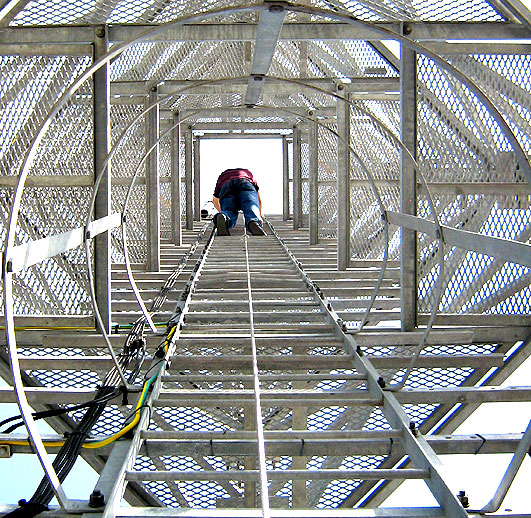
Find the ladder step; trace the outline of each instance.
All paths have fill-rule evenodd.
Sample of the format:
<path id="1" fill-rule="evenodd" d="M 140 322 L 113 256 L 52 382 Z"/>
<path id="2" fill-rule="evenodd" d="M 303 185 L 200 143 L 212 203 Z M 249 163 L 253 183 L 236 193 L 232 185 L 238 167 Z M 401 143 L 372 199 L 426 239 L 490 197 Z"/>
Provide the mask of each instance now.
<path id="1" fill-rule="evenodd" d="M 346 355 L 258 355 L 258 368 L 265 370 L 277 370 L 284 371 L 288 370 L 325 369 L 353 369 L 353 358 Z M 108 370 L 113 364 L 109 356 L 91 356 L 79 354 L 75 356 L 24 356 L 20 358 L 20 364 L 23 369 L 65 370 L 70 369 L 89 369 L 97 371 Z M 220 356 L 186 355 L 176 355 L 171 358 L 171 371 L 182 370 L 243 370 L 252 368 L 252 361 L 250 356 L 225 354 Z M 462 368 L 466 367 L 486 369 L 503 365 L 504 354 L 491 354 L 487 355 L 444 355 L 420 356 L 415 364 L 415 368 Z M 398 356 L 366 356 L 376 369 L 390 369 L 403 367 L 408 364 L 410 357 Z"/>
<path id="2" fill-rule="evenodd" d="M 354 470 L 332 469 L 306 470 L 293 469 L 287 470 L 267 470 L 267 480 L 287 481 L 292 480 L 350 480 L 354 479 L 365 480 L 424 479 L 429 477 L 429 471 L 418 469 L 410 468 L 408 469 L 362 469 Z M 259 481 L 259 470 L 228 470 L 226 471 L 126 471 L 126 480 L 131 481 L 210 481 Z"/>
<path id="3" fill-rule="evenodd" d="M 347 440 L 366 439 L 376 439 L 381 440 L 398 439 L 402 437 L 401 431 L 397 429 L 390 429 L 388 430 L 321 430 L 317 431 L 299 430 L 294 431 L 274 430 L 264 430 L 264 438 L 267 440 L 278 440 L 293 439 L 294 436 L 298 438 L 309 439 L 343 439 Z M 141 435 L 142 438 L 147 439 L 176 440 L 192 440 L 196 439 L 207 440 L 241 440 L 256 439 L 256 431 L 231 431 L 213 432 L 191 431 L 182 431 L 176 430 L 166 431 L 144 430 Z"/>
<path id="4" fill-rule="evenodd" d="M 323 381 L 327 380 L 334 381 L 340 381 L 366 380 L 366 376 L 359 374 L 270 374 L 268 375 L 260 375 L 260 382 L 287 381 Z M 162 382 L 177 382 L 181 383 L 192 382 L 226 382 L 253 381 L 254 377 L 251 375 L 246 375 L 240 374 L 236 375 L 220 374 L 218 375 L 214 374 L 198 375 L 185 374 L 181 375 L 171 375 L 162 377 Z"/>
<path id="5" fill-rule="evenodd" d="M 312 313 L 299 311 L 295 312 L 277 311 L 266 312 L 254 311 L 253 314 L 255 324 L 268 323 L 274 323 L 279 324 L 286 321 L 294 321 L 299 323 L 304 322 L 315 322 L 323 319 L 323 314 L 319 312 Z M 239 322 L 243 321 L 248 322 L 250 317 L 249 312 L 240 311 L 238 312 L 224 312 L 220 311 L 216 312 L 190 312 L 185 315 L 185 323 L 199 323 L 203 322 L 208 323 L 228 322 L 230 321 Z"/>

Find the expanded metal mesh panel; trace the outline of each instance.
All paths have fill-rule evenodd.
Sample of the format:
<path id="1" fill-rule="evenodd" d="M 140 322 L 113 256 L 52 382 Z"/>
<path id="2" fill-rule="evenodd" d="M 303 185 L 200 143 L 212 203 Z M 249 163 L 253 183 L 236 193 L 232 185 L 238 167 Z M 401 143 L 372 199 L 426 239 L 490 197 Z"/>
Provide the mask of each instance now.
<path id="1" fill-rule="evenodd" d="M 362 20 L 371 21 L 400 20 L 413 20 L 436 21 L 442 20 L 453 21 L 497 21 L 503 19 L 488 2 L 481 0 L 465 0 L 437 2 L 433 0 L 418 2 L 412 2 L 399 0 L 383 3 L 376 3 L 364 1 L 348 0 L 340 0 L 336 3 L 346 9 Z"/>
<path id="2" fill-rule="evenodd" d="M 310 152 L 307 132 L 303 132 L 301 140 L 301 174 L 302 208 L 302 214 L 309 214 L 310 208 L 310 192 L 308 180 L 309 180 L 309 164 Z"/>
<path id="3" fill-rule="evenodd" d="M 381 114 L 373 102 L 372 111 L 367 110 L 364 103 L 356 103 L 351 106 L 350 113 L 350 145 L 352 150 L 359 158 L 360 164 L 351 171 L 351 179 L 361 181 L 368 181 L 370 176 L 375 180 L 386 180 L 396 183 L 400 176 L 400 155 L 401 149 L 392 130 L 387 131 L 387 125 L 380 124 L 380 119 L 375 113 Z M 389 207 L 385 206 L 389 210 L 396 210 Z"/>
<path id="4" fill-rule="evenodd" d="M 49 111 L 67 86 L 90 65 L 90 58 L 84 57 L 54 56 L 47 57 L 37 56 L 0 56 L 0 63 L 0 138 L 0 165 L 3 175 L 18 175 L 18 169 L 29 144 Z M 66 140 L 66 135 L 69 130 L 68 125 L 76 119 L 67 120 L 75 113 L 81 116 L 81 120 L 87 122 L 87 104 L 81 99 L 73 101 L 56 119 L 57 126 L 65 122 L 65 127 L 58 133 L 57 127 L 54 132 L 48 132 L 47 138 L 52 139 L 51 134 L 61 138 L 76 150 L 79 145 L 84 145 L 86 139 L 80 138 L 79 143 Z M 89 87 L 84 87 L 83 93 L 89 93 Z M 73 125 L 80 131 L 81 123 Z M 61 148 L 55 151 L 62 152 Z M 67 168 L 60 173 L 64 174 Z M 54 174 L 52 171 L 45 174 Z"/>
<path id="5" fill-rule="evenodd" d="M 160 230 L 162 238 L 171 238 L 171 185 L 170 181 L 171 177 L 171 139 L 169 135 L 161 139 L 159 146 L 159 172 L 161 181 L 160 186 Z"/>
<path id="6" fill-rule="evenodd" d="M 91 314 L 91 306 L 89 296 L 84 247 L 78 247 L 22 271 L 15 279 L 15 298 L 14 302 L 15 314 Z M 81 226 L 85 223 L 86 213 L 91 192 L 86 188 L 26 188 L 22 203 L 20 222 L 20 230 L 17 234 L 17 240 L 27 241 L 39 239 Z"/>
<path id="7" fill-rule="evenodd" d="M 202 2 L 183 2 L 178 0 L 174 0 L 166 4 L 165 8 L 160 11 L 155 18 L 156 23 L 166 22 L 178 18 L 192 14 L 211 11 L 233 6 L 243 5 L 235 0 L 209 0 Z M 233 21 L 237 22 L 256 21 L 256 13 L 229 14 L 223 17 L 223 21 Z M 244 5 L 249 5 L 258 4 L 259 0 L 251 0 Z M 215 22 L 222 17 L 210 18 L 209 22 Z"/>
<path id="8" fill-rule="evenodd" d="M 337 234 L 337 137 L 330 131 L 320 124 L 318 127 L 318 226 L 319 238 L 334 238 Z M 337 125 L 330 125 L 330 129 L 337 131 Z"/>
<path id="9" fill-rule="evenodd" d="M 433 182 L 432 191 L 441 223 L 452 227 L 492 236 L 528 242 L 531 234 L 528 197 L 512 194 L 510 185 L 524 181 L 519 171 L 511 147 L 495 121 L 466 88 L 438 70 L 436 66 L 425 58 L 419 58 L 418 64 L 420 87 L 418 115 L 419 119 L 419 164 L 427 180 Z M 504 263 L 474 252 L 447 246 L 444 254 L 443 288 L 439 311 L 451 313 L 525 313 L 529 311 L 527 300 L 530 281 L 528 269 L 517 265 Z M 485 90 L 499 107 L 516 134 L 524 150 L 529 153 L 530 146 L 529 125 L 531 79 L 525 76 L 517 77 L 513 68 L 520 66 L 524 71 L 528 65 L 528 56 L 451 56 L 452 61 Z M 438 243 L 424 235 L 419 235 L 419 312 L 431 311 L 438 288 L 434 281 L 439 278 Z M 432 214 L 425 197 L 422 193 L 419 197 L 419 215 L 430 218 Z M 490 194 L 474 194 L 474 183 L 488 183 Z M 443 182 L 455 182 L 457 187 L 442 190 L 436 185 Z"/>
<path id="10" fill-rule="evenodd" d="M 243 98 L 240 94 L 206 95 L 176 96 L 169 100 L 168 104 L 172 110 L 191 110 L 193 115 L 193 110 L 204 111 L 210 109 L 230 107 L 232 106 L 237 107 L 242 105 Z M 188 118 L 186 120 L 187 124 L 192 125 L 192 120 Z"/>
<path id="11" fill-rule="evenodd" d="M 75 96 L 51 121 L 36 151 L 29 175 L 53 177 L 62 176 L 89 177 L 86 187 L 54 187 L 52 179 L 43 179 L 43 184 L 51 187 L 26 187 L 21 201 L 15 244 L 23 243 L 74 229 L 84 223 L 92 188 L 90 178 L 93 174 L 92 141 L 92 112 L 91 85 L 86 83 Z M 17 175 L 28 147 L 48 113 L 64 90 L 90 63 L 90 58 L 62 56 L 38 57 L 9 56 L 0 58 L 0 75 L 2 87 L 0 133 L 0 165 L 3 175 Z M 19 314 L 86 314 L 90 311 L 84 249 L 78 248 L 45 261 L 25 270 L 14 277 L 14 311 Z M 1 192 L 3 217 L 0 224 L 3 237 L 13 191 L 6 189 Z"/>
<path id="12" fill-rule="evenodd" d="M 68 25 L 75 24 L 122 23 L 126 24 L 135 23 L 163 23 L 196 13 L 209 11 L 239 4 L 235 2 L 220 2 L 219 0 L 206 2 L 168 2 L 164 0 L 108 0 L 104 1 L 84 0 L 78 0 L 74 2 L 66 0 L 53 1 L 49 0 L 32 0 L 15 18 L 11 25 Z M 229 17 L 235 21 L 245 21 L 251 18 L 252 14 L 233 15 Z"/>
<path id="13" fill-rule="evenodd" d="M 355 200 L 355 203 L 351 203 L 351 255 L 353 259 L 380 259 L 383 255 L 385 244 L 384 223 L 381 217 L 381 210 L 370 187 L 351 184 L 351 200 Z M 379 189 L 382 193 L 386 192 L 385 197 L 391 200 L 398 197 L 398 190 L 395 188 Z"/>
<path id="14" fill-rule="evenodd" d="M 68 1 L 32 0 L 15 18 L 11 25 L 54 25 L 112 23 L 163 23 L 194 14 L 242 4 L 235 1 L 210 0 L 206 2 L 189 2 L 153 0 L 108 0 L 104 1 L 84 0 Z M 400 20 L 496 21 L 503 19 L 488 2 L 480 0 L 466 0 L 438 2 L 431 0 L 413 3 L 402 1 L 379 3 L 347 0 L 331 3 L 318 1 L 309 3 L 318 7 L 337 11 L 337 7 L 348 12 L 357 18 L 368 21 Z M 210 21 L 227 20 L 238 22 L 249 21 L 256 21 L 256 13 L 234 13 L 221 17 L 210 18 Z M 289 21 L 294 21 L 308 16 L 289 12 L 287 16 Z M 258 4 L 257 0 L 245 4 L 247 5 Z"/>
<path id="15" fill-rule="evenodd" d="M 145 129 L 145 117 L 140 115 L 144 109 L 144 105 L 122 104 L 112 104 L 110 113 L 111 121 L 111 145 L 117 147 L 111 162 L 111 172 L 113 180 L 111 204 L 113 212 L 123 212 L 125 199 L 132 179 L 146 150 Z M 145 182 L 145 166 L 142 166 L 136 176 L 134 191 L 131 196 L 128 207 L 126 228 L 128 233 L 128 244 L 131 262 L 136 263 L 143 263 L 146 259 L 145 236 Z M 114 262 L 123 263 L 125 259 L 123 253 L 122 229 L 113 229 L 111 234 L 112 250 L 112 258 Z M 134 122 L 139 117 L 138 122 Z"/>
<path id="16" fill-rule="evenodd" d="M 397 100 L 365 100 L 363 101 L 355 101 L 355 105 L 365 110 L 371 116 L 378 120 L 382 124 L 373 124 L 376 130 L 372 130 L 386 135 L 386 140 L 393 140 L 387 133 L 386 129 L 397 138 L 400 138 L 400 102 Z M 382 130 L 381 125 L 385 126 L 386 130 Z"/>
<path id="17" fill-rule="evenodd" d="M 168 181 L 160 184 L 160 234 L 162 238 L 171 238 L 171 185 Z"/>
<path id="18" fill-rule="evenodd" d="M 113 64 L 111 71 L 111 80 L 131 81 L 148 80 L 155 81 L 185 79 L 215 79 L 229 77 L 240 76 L 244 74 L 244 44 L 240 42 L 195 42 L 151 43 L 147 42 L 135 44 L 124 52 Z"/>
<path id="19" fill-rule="evenodd" d="M 464 73 L 486 93 L 510 125 L 525 152 L 531 158 L 531 136 L 529 129 L 531 122 L 531 55 L 491 54 L 481 54 L 477 55 L 444 56 L 455 66 Z M 504 171 L 503 164 L 497 163 L 497 181 L 516 181 L 509 167 Z M 504 161 L 500 157 L 498 161 Z"/>
<path id="20" fill-rule="evenodd" d="M 467 88 L 442 71 L 431 61 L 421 56 L 418 60 L 418 79 L 420 83 L 419 109 L 419 163 L 428 181 L 453 181 L 476 182 L 515 181 L 518 176 L 515 160 L 506 154 L 513 151 L 499 126 L 487 110 Z M 529 145 L 529 136 L 525 135 L 524 141 Z"/>
<path id="21" fill-rule="evenodd" d="M 444 259 L 444 288 L 440 308 L 441 312 L 456 313 L 498 313 L 525 314 L 529 312 L 529 287 L 531 280 L 528 268 L 522 266 L 497 260 L 480 254 L 453 247 L 446 247 Z M 457 200 L 447 204 L 448 210 L 442 213 L 442 221 L 447 224 L 468 230 L 506 239 L 528 242 L 531 235 L 530 212 L 528 208 L 511 207 L 511 197 L 470 195 L 465 197 L 459 196 Z M 437 245 L 433 243 L 430 258 L 422 262 L 422 272 L 431 271 L 437 268 L 437 261 L 433 254 Z M 423 302 L 431 297 L 435 290 L 434 286 L 423 284 L 422 298 Z M 448 217 L 449 208 L 453 209 L 452 217 Z"/>
<path id="22" fill-rule="evenodd" d="M 308 71 L 309 77 L 396 77 L 397 73 L 393 67 L 365 41 L 359 40 L 345 40 L 343 41 L 313 41 L 308 44 L 309 63 Z"/>
<path id="23" fill-rule="evenodd" d="M 287 41 L 279 41 L 273 58 L 269 72 L 270 75 L 281 77 L 300 77 L 301 73 L 300 72 L 301 52 L 300 48 L 301 44 L 300 42 Z"/>

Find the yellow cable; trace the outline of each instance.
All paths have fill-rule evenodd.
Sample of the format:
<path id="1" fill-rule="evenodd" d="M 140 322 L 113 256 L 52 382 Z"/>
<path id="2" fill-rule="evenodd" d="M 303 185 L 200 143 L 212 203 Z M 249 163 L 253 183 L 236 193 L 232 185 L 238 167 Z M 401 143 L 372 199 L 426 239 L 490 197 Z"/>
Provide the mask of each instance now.
<path id="1" fill-rule="evenodd" d="M 146 382 L 136 407 L 135 412 L 135 418 L 129 424 L 119 431 L 103 440 L 99 441 L 83 443 L 83 448 L 92 449 L 103 447 L 115 441 L 121 437 L 136 425 L 140 418 L 140 413 L 139 411 L 144 399 L 145 394 L 151 383 Z M 8 440 L 6 441 L 0 441 L 0 445 L 29 445 L 29 440 Z M 60 447 L 64 445 L 65 441 L 50 441 L 48 442 L 43 442 L 44 445 L 50 447 Z"/>
<path id="2" fill-rule="evenodd" d="M 119 431 L 103 440 L 99 441 L 84 443 L 82 447 L 86 449 L 95 449 L 103 447 L 117 440 L 137 425 L 140 418 L 140 410 L 152 380 L 155 378 L 156 374 L 145 383 L 136 407 L 135 410 L 135 418 L 129 424 Z M 29 440 L 8 440 L 6 441 L 0 441 L 0 445 L 29 445 Z M 176 326 L 174 326 L 168 334 L 164 342 L 165 352 L 167 352 L 169 343 L 176 330 Z M 64 445 L 65 441 L 51 441 L 49 442 L 43 442 L 44 445 L 50 447 L 60 447 Z"/>

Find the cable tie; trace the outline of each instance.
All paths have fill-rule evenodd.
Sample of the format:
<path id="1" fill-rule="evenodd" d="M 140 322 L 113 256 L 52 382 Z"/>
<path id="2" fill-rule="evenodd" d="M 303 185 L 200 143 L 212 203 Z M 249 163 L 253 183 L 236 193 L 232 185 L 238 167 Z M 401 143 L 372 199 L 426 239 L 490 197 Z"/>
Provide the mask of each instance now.
<path id="1" fill-rule="evenodd" d="M 390 456 L 391 456 L 393 448 L 394 443 L 394 439 L 392 437 L 388 440 L 390 440 L 389 450 L 387 455 Z"/>
<path id="2" fill-rule="evenodd" d="M 210 455 L 213 456 L 214 456 L 213 445 L 213 440 L 211 437 L 210 442 Z"/>
<path id="3" fill-rule="evenodd" d="M 304 446 L 305 448 L 305 442 L 304 438 L 301 438 L 301 446 L 299 454 L 299 456 L 303 456 Z"/>

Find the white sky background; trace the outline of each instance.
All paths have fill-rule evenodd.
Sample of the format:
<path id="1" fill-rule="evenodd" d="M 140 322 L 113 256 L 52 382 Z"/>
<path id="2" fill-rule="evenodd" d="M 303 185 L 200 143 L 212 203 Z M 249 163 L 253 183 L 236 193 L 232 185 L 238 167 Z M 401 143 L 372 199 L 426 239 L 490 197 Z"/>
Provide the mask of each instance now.
<path id="1" fill-rule="evenodd" d="M 201 207 L 206 202 L 212 200 L 213 193 L 218 176 L 225 170 L 231 168 L 244 168 L 250 170 L 258 184 L 263 207 L 263 214 L 282 214 L 282 173 L 283 169 L 282 160 L 282 138 L 264 139 L 256 139 L 200 139 L 200 179 L 201 187 L 200 191 Z"/>

